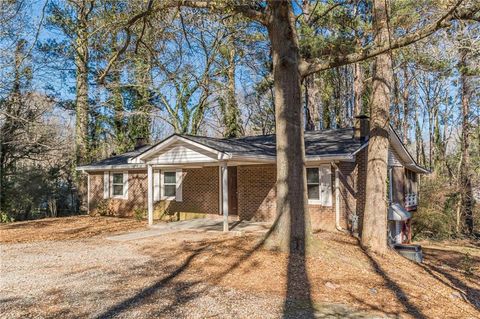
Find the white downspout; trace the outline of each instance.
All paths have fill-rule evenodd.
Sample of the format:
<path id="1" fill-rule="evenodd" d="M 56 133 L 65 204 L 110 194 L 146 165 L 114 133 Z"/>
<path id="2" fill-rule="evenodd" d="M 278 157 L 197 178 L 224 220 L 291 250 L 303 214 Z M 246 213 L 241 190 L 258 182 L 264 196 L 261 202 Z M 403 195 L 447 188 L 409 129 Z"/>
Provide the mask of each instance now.
<path id="1" fill-rule="evenodd" d="M 348 232 L 340 226 L 340 198 L 339 171 L 338 166 L 334 163 L 332 161 L 332 165 L 335 169 L 335 226 L 337 230 L 343 232 Z"/>

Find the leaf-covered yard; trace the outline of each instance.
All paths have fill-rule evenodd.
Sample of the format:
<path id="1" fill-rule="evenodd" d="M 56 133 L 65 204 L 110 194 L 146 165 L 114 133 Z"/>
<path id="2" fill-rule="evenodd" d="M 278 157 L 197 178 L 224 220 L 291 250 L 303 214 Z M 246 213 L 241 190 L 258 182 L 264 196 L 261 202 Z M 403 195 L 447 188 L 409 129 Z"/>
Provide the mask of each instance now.
<path id="1" fill-rule="evenodd" d="M 470 242 L 434 244 L 425 243 L 426 263 L 419 266 L 393 254 L 383 257 L 369 255 L 359 248 L 355 239 L 343 234 L 325 232 L 316 234 L 315 255 L 306 259 L 305 264 L 309 279 L 295 278 L 287 269 L 290 258 L 284 254 L 255 248 L 260 238 L 255 236 L 240 237 L 218 233 L 183 232 L 125 242 L 111 241 L 104 238 L 114 232 L 145 227 L 140 223 L 127 219 L 76 217 L 65 219 L 51 219 L 0 226 L 2 264 L 1 269 L 2 297 L 0 311 L 5 318 L 31 317 L 92 318 L 120 317 L 125 318 L 171 317 L 198 318 L 246 318 L 311 317 L 310 307 L 318 317 L 365 317 L 474 318 L 480 316 L 479 291 L 479 278 L 480 247 Z M 309 285 L 311 292 L 311 300 L 305 300 L 303 292 Z M 295 293 L 285 302 L 286 286 Z M 304 266 L 294 263 L 293 267 Z"/>

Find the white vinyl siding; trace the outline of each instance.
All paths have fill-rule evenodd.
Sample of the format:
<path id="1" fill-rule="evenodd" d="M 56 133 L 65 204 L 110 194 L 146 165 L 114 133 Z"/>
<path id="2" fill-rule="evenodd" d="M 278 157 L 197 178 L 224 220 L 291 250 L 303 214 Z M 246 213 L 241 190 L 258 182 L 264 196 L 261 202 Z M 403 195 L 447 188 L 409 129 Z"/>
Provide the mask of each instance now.
<path id="1" fill-rule="evenodd" d="M 403 166 L 400 160 L 399 161 L 399 157 L 395 150 L 393 148 L 389 147 L 388 154 L 388 166 Z"/>
<path id="2" fill-rule="evenodd" d="M 152 158 L 148 158 L 148 162 L 152 164 L 169 164 L 167 165 L 175 164 L 196 163 L 200 163 L 217 162 L 217 155 L 195 146 L 179 141 L 163 149 L 161 154 L 159 154 Z"/>
<path id="3" fill-rule="evenodd" d="M 318 167 L 311 167 L 307 168 L 307 185 L 308 203 L 313 204 L 325 206 L 332 206 L 332 198 L 331 165 L 322 165 Z"/>

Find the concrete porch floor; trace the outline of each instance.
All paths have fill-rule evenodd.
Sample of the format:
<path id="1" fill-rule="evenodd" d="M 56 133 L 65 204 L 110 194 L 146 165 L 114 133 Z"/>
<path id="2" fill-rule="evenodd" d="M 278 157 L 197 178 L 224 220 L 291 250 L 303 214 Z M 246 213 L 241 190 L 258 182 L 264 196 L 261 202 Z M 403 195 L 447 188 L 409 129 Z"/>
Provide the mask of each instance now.
<path id="1" fill-rule="evenodd" d="M 170 233 L 186 231 L 203 232 L 218 232 L 223 233 L 223 221 L 219 219 L 194 219 L 190 220 L 157 224 L 150 226 L 148 230 L 142 231 L 131 232 L 124 234 L 107 237 L 107 239 L 117 241 L 127 241 L 140 239 L 157 236 Z M 229 222 L 229 232 L 238 235 L 249 233 L 263 234 L 267 232 L 271 225 L 271 223 L 265 222 L 239 221 Z"/>

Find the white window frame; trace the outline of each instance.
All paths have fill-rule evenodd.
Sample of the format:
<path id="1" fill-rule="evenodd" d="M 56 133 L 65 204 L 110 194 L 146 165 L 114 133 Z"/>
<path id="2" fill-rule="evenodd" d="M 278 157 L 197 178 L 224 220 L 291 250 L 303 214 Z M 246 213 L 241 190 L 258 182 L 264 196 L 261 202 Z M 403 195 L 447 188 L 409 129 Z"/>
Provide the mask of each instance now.
<path id="1" fill-rule="evenodd" d="M 104 198 L 123 199 L 125 200 L 128 199 L 128 171 L 109 171 L 104 173 Z M 115 195 L 113 194 L 113 190 L 114 186 L 113 179 L 114 174 L 122 174 L 122 195 Z M 120 184 L 116 184 L 114 185 L 118 185 Z"/>
<path id="2" fill-rule="evenodd" d="M 319 194 L 319 199 L 309 199 L 308 196 L 308 177 L 307 180 L 307 194 L 308 204 L 316 205 L 320 205 L 321 203 L 321 193 L 320 189 L 321 185 L 321 178 L 320 171 L 319 167 L 306 167 L 306 175 L 309 168 L 310 169 L 316 169 L 318 172 L 319 179 L 318 184 Z"/>
<path id="3" fill-rule="evenodd" d="M 161 200 L 168 200 L 172 201 L 174 200 L 178 201 L 182 201 L 182 170 L 180 169 L 168 169 L 164 170 L 161 170 L 160 175 L 160 196 Z M 175 195 L 173 196 L 165 196 L 165 186 L 167 185 L 175 185 Z M 166 184 L 165 181 L 165 173 L 174 173 L 175 175 L 175 184 L 171 183 Z"/>
<path id="4" fill-rule="evenodd" d="M 319 205 L 327 207 L 331 207 L 333 202 L 333 187 L 331 179 L 332 169 L 330 164 L 324 164 L 317 166 L 307 166 L 306 169 L 317 169 L 319 178 L 319 199 L 308 199 L 308 181 L 307 184 L 307 199 L 309 205 Z M 330 177 L 328 184 L 330 188 L 330 192 L 322 192 L 326 185 L 325 186 L 322 182 L 323 177 L 322 173 L 322 169 L 326 169 L 331 173 L 327 175 Z M 322 198 L 322 193 L 329 193 L 328 198 Z M 307 170 L 305 172 L 307 175 Z"/>

